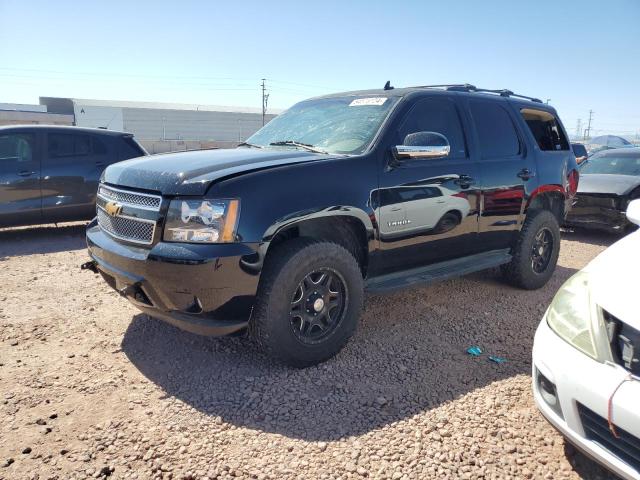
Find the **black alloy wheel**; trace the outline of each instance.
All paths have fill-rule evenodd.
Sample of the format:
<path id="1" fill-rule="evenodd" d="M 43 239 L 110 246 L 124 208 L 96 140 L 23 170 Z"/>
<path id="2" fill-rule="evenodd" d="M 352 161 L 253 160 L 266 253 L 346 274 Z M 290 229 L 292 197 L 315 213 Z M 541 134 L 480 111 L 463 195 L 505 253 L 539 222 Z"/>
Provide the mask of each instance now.
<path id="1" fill-rule="evenodd" d="M 262 272 L 255 306 L 249 325 L 251 334 L 268 354 L 293 367 L 302 368 L 318 364 L 336 355 L 346 344 L 356 329 L 362 308 L 364 296 L 364 282 L 361 268 L 351 251 L 339 244 L 302 237 L 292 239 L 274 247 L 268 255 Z"/>
<path id="2" fill-rule="evenodd" d="M 296 337 L 303 343 L 316 343 L 331 335 L 340 324 L 346 310 L 348 297 L 344 281 L 337 271 L 325 268 L 313 271 L 304 277 L 297 287 L 292 297 L 290 313 L 290 324 Z"/>
<path id="3" fill-rule="evenodd" d="M 543 273 L 547 268 L 553 252 L 554 244 L 554 238 L 549 228 L 543 227 L 536 233 L 531 251 L 531 262 L 533 271 L 539 274 Z"/>
<path id="4" fill-rule="evenodd" d="M 545 285 L 553 274 L 558 259 L 560 247 L 560 232 L 557 218 L 550 210 L 533 210 L 528 212 L 527 216 L 515 243 L 511 250 L 512 257 L 510 262 L 501 266 L 501 270 L 507 281 L 513 285 L 526 289 L 536 289 Z"/>

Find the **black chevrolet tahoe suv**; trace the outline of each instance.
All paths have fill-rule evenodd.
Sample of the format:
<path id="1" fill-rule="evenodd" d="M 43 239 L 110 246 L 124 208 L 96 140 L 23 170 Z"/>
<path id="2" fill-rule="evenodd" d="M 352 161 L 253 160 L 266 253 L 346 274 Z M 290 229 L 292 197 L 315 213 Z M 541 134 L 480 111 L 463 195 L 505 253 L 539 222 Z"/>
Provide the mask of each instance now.
<path id="1" fill-rule="evenodd" d="M 358 91 L 318 97 L 293 105 L 235 149 L 177 153 L 129 160 L 106 168 L 99 185 L 96 218 L 87 228 L 87 242 L 91 261 L 82 266 L 100 273 L 108 284 L 149 315 L 196 334 L 221 335 L 247 331 L 268 353 L 293 366 L 302 367 L 319 363 L 335 355 L 353 335 L 362 309 L 364 292 L 384 292 L 445 279 L 499 265 L 509 283 L 529 290 L 542 287 L 555 269 L 560 247 L 559 224 L 563 221 L 578 184 L 576 161 L 556 111 L 538 100 L 503 90 L 485 90 L 467 84 Z"/>

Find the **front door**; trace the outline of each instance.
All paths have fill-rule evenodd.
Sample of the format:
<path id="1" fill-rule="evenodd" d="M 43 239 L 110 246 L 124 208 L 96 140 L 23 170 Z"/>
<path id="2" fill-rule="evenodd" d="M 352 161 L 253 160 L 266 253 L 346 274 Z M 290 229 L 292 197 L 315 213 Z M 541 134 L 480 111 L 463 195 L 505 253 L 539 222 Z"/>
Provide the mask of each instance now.
<path id="1" fill-rule="evenodd" d="M 459 110 L 454 100 L 447 96 L 433 96 L 416 100 L 389 138 L 380 175 L 380 187 L 374 201 L 379 228 L 381 260 L 380 274 L 429 264 L 474 253 L 478 228 L 479 193 L 477 180 L 479 172 L 476 163 L 470 158 L 461 124 Z M 445 136 L 451 147 L 450 154 L 444 158 L 395 160 L 391 151 L 395 145 L 402 145 L 408 135 L 419 132 L 433 132 Z"/>
<path id="2" fill-rule="evenodd" d="M 0 227 L 41 223 L 40 159 L 37 134 L 25 132 L 0 133 Z"/>

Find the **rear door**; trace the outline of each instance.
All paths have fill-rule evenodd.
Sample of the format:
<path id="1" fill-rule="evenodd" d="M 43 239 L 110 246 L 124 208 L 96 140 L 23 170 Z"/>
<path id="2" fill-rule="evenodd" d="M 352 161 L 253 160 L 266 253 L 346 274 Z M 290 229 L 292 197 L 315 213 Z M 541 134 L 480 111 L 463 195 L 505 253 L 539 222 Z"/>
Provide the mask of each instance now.
<path id="1" fill-rule="evenodd" d="M 0 227 L 18 225 L 36 224 L 41 222 L 41 202 L 40 179 L 41 170 L 40 161 L 40 134 L 32 131 L 17 131 L 13 132 L 0 133 Z"/>
<path id="2" fill-rule="evenodd" d="M 514 235 L 518 232 L 522 221 L 526 195 L 529 185 L 536 183 L 535 157 L 527 150 L 525 142 L 506 100 L 496 99 L 467 98 L 467 102 L 475 143 L 474 154 L 480 166 L 481 203 L 479 222 L 479 242 L 484 250 L 510 248 Z"/>
<path id="3" fill-rule="evenodd" d="M 62 221 L 86 219 L 91 218 L 95 212 L 95 203 L 98 181 L 102 171 L 112 160 L 110 137 L 95 135 L 83 132 L 73 133 L 50 130 L 47 135 L 45 155 L 43 159 L 42 174 L 43 216 L 48 221 Z"/>

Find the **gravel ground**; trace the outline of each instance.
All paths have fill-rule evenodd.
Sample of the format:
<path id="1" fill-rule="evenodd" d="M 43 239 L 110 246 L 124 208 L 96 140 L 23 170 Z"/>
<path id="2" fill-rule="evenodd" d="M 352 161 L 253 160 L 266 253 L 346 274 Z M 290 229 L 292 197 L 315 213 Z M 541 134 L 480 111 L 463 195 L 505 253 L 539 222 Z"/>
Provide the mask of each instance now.
<path id="1" fill-rule="evenodd" d="M 192 335 L 141 315 L 93 274 L 78 270 L 86 259 L 82 225 L 0 231 L 0 479 L 136 478 L 375 478 L 404 479 L 445 478 L 609 478 L 604 470 L 572 449 L 536 412 L 530 390 L 530 355 L 534 331 L 551 298 L 562 282 L 615 240 L 598 233 L 564 233 L 558 269 L 547 287 L 531 293 L 504 285 L 495 270 L 387 296 L 370 297 L 358 332 L 343 352 L 325 364 L 300 371 L 274 364 L 245 338 L 205 338 Z M 464 354 L 466 347 L 476 344 L 509 361 L 500 365 Z"/>

